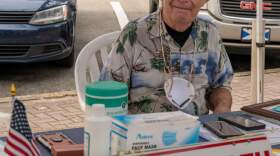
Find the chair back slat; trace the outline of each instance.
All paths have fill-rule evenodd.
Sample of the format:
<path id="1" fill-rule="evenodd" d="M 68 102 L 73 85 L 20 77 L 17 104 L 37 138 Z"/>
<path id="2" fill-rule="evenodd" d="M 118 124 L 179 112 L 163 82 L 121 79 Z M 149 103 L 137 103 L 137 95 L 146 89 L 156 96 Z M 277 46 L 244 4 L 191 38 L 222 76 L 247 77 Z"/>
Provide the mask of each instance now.
<path id="1" fill-rule="evenodd" d="M 92 82 L 98 80 L 100 75 L 100 71 L 101 69 L 99 68 L 98 61 L 96 57 L 96 55 L 94 55 L 90 58 L 90 62 L 88 62 L 88 71 L 90 75 L 90 81 L 88 82 Z"/>
<path id="2" fill-rule="evenodd" d="M 117 32 L 114 32 L 102 35 L 96 38 L 87 44 L 81 51 L 76 61 L 75 68 L 75 83 L 78 97 L 81 108 L 81 109 L 85 111 L 85 87 L 88 83 L 99 80 L 100 74 L 100 73 L 102 69 L 106 63 L 108 55 L 111 49 L 112 43 L 116 40 L 120 33 L 120 31 L 115 31 Z"/>
<path id="3" fill-rule="evenodd" d="M 109 49 L 108 47 L 104 47 L 102 48 L 101 49 L 101 56 L 102 62 L 103 63 L 102 66 L 103 64 L 102 68 L 105 64 L 106 65 L 107 60 L 108 56 L 108 50 L 109 52 L 108 48 Z"/>

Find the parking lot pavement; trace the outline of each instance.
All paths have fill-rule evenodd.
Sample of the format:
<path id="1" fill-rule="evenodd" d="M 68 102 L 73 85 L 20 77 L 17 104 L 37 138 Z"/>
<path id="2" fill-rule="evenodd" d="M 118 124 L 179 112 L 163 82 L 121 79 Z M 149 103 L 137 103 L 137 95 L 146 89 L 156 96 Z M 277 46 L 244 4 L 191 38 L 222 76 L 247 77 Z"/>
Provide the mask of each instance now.
<path id="1" fill-rule="evenodd" d="M 75 91 L 66 91 L 57 93 L 34 95 L 18 97 L 18 99 L 22 100 L 26 106 L 28 114 L 28 118 L 33 131 L 34 132 L 46 131 L 64 129 L 74 128 L 83 126 L 84 116 L 83 112 L 80 109 Z M 250 104 L 250 78 L 249 73 L 239 73 L 235 75 L 232 84 L 233 105 L 232 110 L 234 111 L 238 110 L 243 106 Z M 280 99 L 280 83 L 278 82 L 280 79 L 280 69 L 275 69 L 273 70 L 266 71 L 265 78 L 265 101 L 269 101 L 275 99 Z M 0 112 L 8 112 L 11 110 L 10 97 L 0 98 Z M 6 135 L 8 129 L 9 123 L 2 120 L 0 120 L 0 136 Z"/>

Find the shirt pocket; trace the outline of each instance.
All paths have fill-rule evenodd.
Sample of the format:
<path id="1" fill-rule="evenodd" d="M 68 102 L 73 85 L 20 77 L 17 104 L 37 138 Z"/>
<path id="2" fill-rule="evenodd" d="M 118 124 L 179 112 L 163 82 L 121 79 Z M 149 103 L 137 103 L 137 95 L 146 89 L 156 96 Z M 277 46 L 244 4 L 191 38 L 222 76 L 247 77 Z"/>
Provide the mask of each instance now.
<path id="1" fill-rule="evenodd" d="M 207 88 L 209 86 L 207 69 L 207 63 L 208 53 L 199 53 L 195 54 L 193 67 L 192 78 L 193 86 L 194 84 L 195 88 Z"/>

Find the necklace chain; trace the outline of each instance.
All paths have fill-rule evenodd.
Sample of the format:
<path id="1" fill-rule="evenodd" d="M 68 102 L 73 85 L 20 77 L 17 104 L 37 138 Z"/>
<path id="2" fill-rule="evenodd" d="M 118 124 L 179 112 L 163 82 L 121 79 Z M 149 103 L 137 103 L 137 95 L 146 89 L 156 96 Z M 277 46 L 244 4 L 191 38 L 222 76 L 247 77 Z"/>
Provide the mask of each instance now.
<path id="1" fill-rule="evenodd" d="M 163 46 L 163 38 L 162 40 L 163 35 L 162 20 L 162 10 L 160 10 L 159 17 L 160 15 L 159 20 L 159 29 L 160 37 L 161 51 L 164 63 L 164 73 L 168 74 L 171 78 L 172 76 L 172 68 L 171 70 L 172 66 L 171 59 L 171 54 L 170 54 L 171 52 L 169 51 L 169 65 L 167 65 L 167 60 L 166 60 L 167 58 L 165 54 L 165 50 Z M 189 75 L 189 81 L 193 82 L 192 81 L 192 76 L 194 68 L 194 62 L 195 52 L 193 52 L 192 64 L 191 65 Z M 179 70 L 179 77 L 181 74 L 181 51 L 180 49 Z"/>

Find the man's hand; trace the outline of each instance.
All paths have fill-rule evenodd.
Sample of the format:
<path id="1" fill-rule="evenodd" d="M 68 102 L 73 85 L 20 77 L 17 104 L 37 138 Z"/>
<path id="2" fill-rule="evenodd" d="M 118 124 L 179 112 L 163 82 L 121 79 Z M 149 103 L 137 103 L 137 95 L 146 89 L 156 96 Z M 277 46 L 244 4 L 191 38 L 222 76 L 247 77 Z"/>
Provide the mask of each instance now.
<path id="1" fill-rule="evenodd" d="M 214 113 L 219 113 L 230 112 L 231 110 L 232 101 L 232 97 L 230 91 L 224 88 L 215 88 L 212 92 L 209 98 L 210 105 L 213 110 Z"/>

